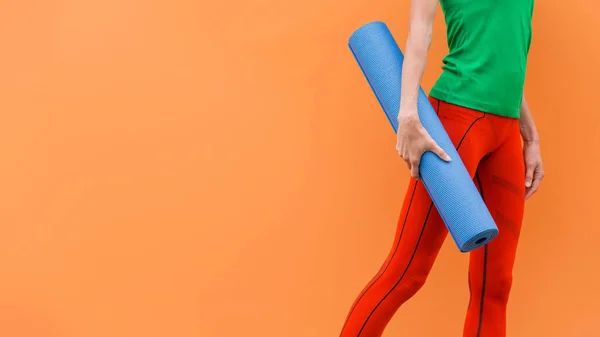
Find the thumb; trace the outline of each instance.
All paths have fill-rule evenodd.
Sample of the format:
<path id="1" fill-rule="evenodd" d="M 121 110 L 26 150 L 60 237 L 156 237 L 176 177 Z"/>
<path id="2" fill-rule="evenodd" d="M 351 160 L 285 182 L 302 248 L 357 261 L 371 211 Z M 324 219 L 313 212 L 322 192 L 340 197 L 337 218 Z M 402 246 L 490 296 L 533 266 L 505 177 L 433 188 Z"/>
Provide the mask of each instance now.
<path id="1" fill-rule="evenodd" d="M 525 186 L 528 188 L 532 186 L 533 176 L 534 170 L 531 165 L 527 165 L 526 171 L 525 182 Z"/>
<path id="2" fill-rule="evenodd" d="M 434 153 L 443 160 L 447 162 L 450 162 L 451 160 L 450 156 L 432 139 L 431 140 L 431 151 Z"/>

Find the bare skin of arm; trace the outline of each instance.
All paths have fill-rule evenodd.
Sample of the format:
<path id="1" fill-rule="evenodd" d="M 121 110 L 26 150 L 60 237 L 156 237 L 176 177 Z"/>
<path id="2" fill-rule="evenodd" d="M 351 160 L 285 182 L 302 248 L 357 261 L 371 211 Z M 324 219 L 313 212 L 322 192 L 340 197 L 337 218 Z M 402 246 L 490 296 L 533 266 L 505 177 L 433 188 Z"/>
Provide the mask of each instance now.
<path id="1" fill-rule="evenodd" d="M 523 141 L 523 152 L 526 169 L 525 186 L 526 184 L 526 199 L 530 198 L 538 189 L 544 176 L 540 147 L 540 139 L 532 115 L 525 97 L 525 94 L 523 97 L 521 107 L 520 128 Z"/>
<path id="2" fill-rule="evenodd" d="M 398 116 L 399 124 L 398 128 L 396 149 L 411 171 L 411 176 L 417 179 L 420 177 L 419 168 L 421 157 L 427 151 L 433 152 L 445 161 L 450 161 L 450 157 L 435 142 L 421 124 L 419 118 L 417 110 L 417 103 L 421 79 L 426 66 L 427 55 L 432 39 L 433 22 L 437 8 L 438 0 L 411 0 L 409 32 L 405 52 L 402 75 L 401 104 Z"/>

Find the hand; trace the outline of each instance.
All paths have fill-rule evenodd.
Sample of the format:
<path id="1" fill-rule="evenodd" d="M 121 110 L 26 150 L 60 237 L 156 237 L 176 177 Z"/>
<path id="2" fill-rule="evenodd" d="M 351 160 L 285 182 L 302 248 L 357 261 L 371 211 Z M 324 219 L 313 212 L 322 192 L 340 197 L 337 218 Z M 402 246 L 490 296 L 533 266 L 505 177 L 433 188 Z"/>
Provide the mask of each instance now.
<path id="1" fill-rule="evenodd" d="M 542 161 L 539 141 L 524 141 L 523 152 L 526 169 L 525 183 L 526 189 L 526 194 L 525 199 L 528 199 L 537 191 L 544 176 L 544 170 L 542 165 Z"/>
<path id="2" fill-rule="evenodd" d="M 449 162 L 451 157 L 437 144 L 421 124 L 417 114 L 415 114 L 400 115 L 398 128 L 396 149 L 401 157 L 403 158 L 411 172 L 411 176 L 416 179 L 420 179 L 419 165 L 423 154 L 428 151 L 433 152 L 443 160 Z"/>

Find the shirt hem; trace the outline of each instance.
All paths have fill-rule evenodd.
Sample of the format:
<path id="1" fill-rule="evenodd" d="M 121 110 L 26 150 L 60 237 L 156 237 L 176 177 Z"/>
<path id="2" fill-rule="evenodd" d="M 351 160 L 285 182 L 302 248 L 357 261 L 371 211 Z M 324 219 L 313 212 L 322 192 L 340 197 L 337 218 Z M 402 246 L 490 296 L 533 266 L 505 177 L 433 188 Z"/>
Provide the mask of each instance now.
<path id="1" fill-rule="evenodd" d="M 448 103 L 483 112 L 504 117 L 518 119 L 520 118 L 520 109 L 514 109 L 511 111 L 504 106 L 484 103 L 476 101 L 469 99 L 462 98 L 455 95 L 450 95 L 441 91 L 435 89 L 435 87 L 430 91 L 429 96 Z"/>

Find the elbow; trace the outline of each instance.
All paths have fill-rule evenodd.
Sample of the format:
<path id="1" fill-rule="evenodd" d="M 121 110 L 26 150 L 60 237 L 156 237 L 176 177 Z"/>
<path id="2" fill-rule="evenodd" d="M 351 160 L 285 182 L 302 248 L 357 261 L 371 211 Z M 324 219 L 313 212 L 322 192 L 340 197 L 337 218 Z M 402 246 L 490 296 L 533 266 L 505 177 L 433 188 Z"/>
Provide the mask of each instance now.
<path id="1" fill-rule="evenodd" d="M 428 22 L 423 20 L 416 20 L 410 23 L 409 29 L 407 43 L 408 44 L 415 48 L 423 48 L 427 50 L 431 44 L 432 40 L 433 26 L 432 22 Z"/>

